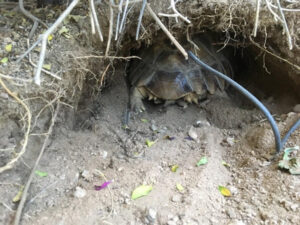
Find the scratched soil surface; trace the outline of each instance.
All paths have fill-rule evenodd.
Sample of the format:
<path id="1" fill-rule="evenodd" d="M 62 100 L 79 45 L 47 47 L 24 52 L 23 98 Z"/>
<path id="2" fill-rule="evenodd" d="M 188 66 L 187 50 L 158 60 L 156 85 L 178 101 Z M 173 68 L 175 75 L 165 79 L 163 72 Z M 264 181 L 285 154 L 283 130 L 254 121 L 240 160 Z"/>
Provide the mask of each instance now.
<path id="1" fill-rule="evenodd" d="M 222 94 L 213 97 L 197 106 L 191 104 L 186 110 L 176 105 L 165 107 L 146 102 L 147 111 L 135 117 L 130 121 L 129 130 L 124 130 L 121 123 L 127 99 L 126 87 L 122 79 L 116 76 L 109 89 L 105 89 L 98 100 L 90 105 L 89 109 L 94 114 L 83 114 L 75 117 L 75 130 L 66 124 L 67 118 L 61 113 L 46 151 L 37 170 L 49 173 L 46 177 L 35 176 L 31 186 L 23 217 L 22 224 L 135 224 L 299 224 L 300 178 L 278 169 L 279 157 L 272 161 L 268 161 L 274 152 L 274 140 L 270 127 L 257 110 L 250 107 L 242 108 L 234 104 L 234 100 Z M 17 204 L 11 202 L 21 186 L 26 180 L 41 145 L 40 139 L 32 137 L 29 146 L 29 151 L 15 169 L 1 174 L 0 192 L 1 199 L 0 224 L 9 224 L 12 220 Z M 280 128 L 283 133 L 300 115 L 292 112 L 276 116 Z M 153 189 L 148 195 L 135 200 L 131 199 L 132 190 L 143 184 L 152 185 Z M 288 142 L 289 146 L 300 145 L 300 132 L 298 129 Z M 221 185 L 231 190 L 232 197 L 224 197 L 217 188 Z M 111 181 L 107 188 L 96 192 L 94 185 L 100 185 L 106 181 Z M 196 166 L 197 162 L 206 155 L 208 161 L 206 165 Z M 176 173 L 171 170 L 172 165 L 179 165 Z M 153 145 L 149 147 L 145 144 L 146 140 L 153 141 Z M 183 192 L 176 188 L 176 184 L 182 184 Z M 6 137 L 8 142 L 14 137 Z M 189 133 L 194 139 L 187 138 Z"/>

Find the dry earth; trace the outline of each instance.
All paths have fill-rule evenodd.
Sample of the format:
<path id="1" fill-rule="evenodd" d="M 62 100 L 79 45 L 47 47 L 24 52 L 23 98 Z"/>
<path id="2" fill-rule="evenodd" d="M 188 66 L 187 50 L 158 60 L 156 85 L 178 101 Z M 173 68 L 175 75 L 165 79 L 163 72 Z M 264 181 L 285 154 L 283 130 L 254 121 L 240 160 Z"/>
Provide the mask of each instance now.
<path id="1" fill-rule="evenodd" d="M 267 160 L 273 152 L 274 139 L 269 126 L 266 122 L 258 122 L 261 117 L 256 110 L 242 109 L 234 104 L 233 100 L 223 95 L 215 96 L 199 107 L 192 105 L 185 109 L 172 105 L 165 108 L 147 103 L 147 111 L 130 121 L 130 131 L 123 130 L 121 122 L 127 99 L 127 93 L 123 80 L 116 76 L 111 87 L 103 91 L 101 97 L 90 108 L 96 111 L 93 117 L 88 118 L 84 113 L 76 117 L 78 129 L 72 130 L 66 124 L 66 120 L 61 114 L 50 143 L 38 169 L 49 174 L 45 177 L 36 176 L 31 186 L 22 224 L 175 224 L 299 224 L 300 181 L 298 176 L 293 176 L 277 169 L 278 158 L 271 162 Z M 30 170 L 26 167 L 33 165 L 41 143 L 39 138 L 33 138 L 29 146 L 30 150 L 16 168 L 1 175 L 1 202 L 9 207 L 1 206 L 1 224 L 9 224 L 14 214 L 9 208 L 13 210 L 18 206 L 12 203 L 12 199 L 17 193 L 20 185 L 24 183 Z M 131 200 L 131 192 L 141 184 L 153 185 L 153 190 L 146 196 L 136 200 Z M 300 114 L 290 113 L 281 115 L 279 124 L 282 131 L 298 118 Z M 232 193 L 231 197 L 223 197 L 218 189 L 219 184 L 229 188 Z M 299 130 L 292 135 L 288 145 L 292 146 L 300 144 Z M 112 181 L 108 188 L 98 191 L 94 190 L 94 185 L 101 185 L 106 179 Z M 196 164 L 205 155 L 208 159 L 208 164 L 197 167 Z M 198 135 L 194 141 L 186 139 L 190 130 Z M 146 139 L 156 141 L 153 146 L 147 147 L 145 143 Z M 181 194 L 175 187 L 178 182 L 185 188 Z M 173 164 L 180 167 L 173 173 L 170 168 Z M 176 138 L 172 141 L 164 138 L 166 135 Z M 230 167 L 222 165 L 223 159 Z"/>

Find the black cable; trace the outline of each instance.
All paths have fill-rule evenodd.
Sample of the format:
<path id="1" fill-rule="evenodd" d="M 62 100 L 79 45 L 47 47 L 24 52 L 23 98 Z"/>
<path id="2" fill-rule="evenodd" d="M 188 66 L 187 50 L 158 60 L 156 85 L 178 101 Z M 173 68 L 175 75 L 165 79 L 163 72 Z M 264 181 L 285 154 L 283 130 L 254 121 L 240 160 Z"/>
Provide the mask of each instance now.
<path id="1" fill-rule="evenodd" d="M 226 81 L 240 92 L 254 103 L 263 113 L 265 115 L 271 126 L 274 134 L 276 146 L 277 153 L 281 152 L 280 151 L 284 146 L 284 145 L 291 134 L 293 132 L 298 128 L 300 127 L 300 119 L 297 121 L 287 133 L 285 137 L 281 140 L 279 130 L 275 121 L 271 114 L 265 106 L 253 95 L 243 87 L 233 80 L 227 76 L 209 66 L 203 62 L 190 51 L 188 51 L 189 56 L 198 64 L 208 70 L 212 72 L 217 76 L 225 80 Z"/>

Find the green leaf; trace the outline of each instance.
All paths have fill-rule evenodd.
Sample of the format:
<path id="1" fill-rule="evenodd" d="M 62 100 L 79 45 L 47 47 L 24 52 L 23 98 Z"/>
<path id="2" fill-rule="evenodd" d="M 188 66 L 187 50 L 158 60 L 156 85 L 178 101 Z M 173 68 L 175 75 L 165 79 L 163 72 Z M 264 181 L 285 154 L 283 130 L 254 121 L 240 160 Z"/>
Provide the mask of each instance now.
<path id="1" fill-rule="evenodd" d="M 0 62 L 4 64 L 8 62 L 8 58 L 7 57 L 3 57 L 5 58 L 2 58 Z"/>
<path id="2" fill-rule="evenodd" d="M 46 172 L 44 172 L 37 170 L 36 169 L 35 174 L 41 177 L 45 177 L 49 174 Z"/>
<path id="3" fill-rule="evenodd" d="M 221 194 L 226 197 L 230 197 L 231 195 L 231 194 L 230 190 L 223 186 L 218 186 L 218 188 Z"/>
<path id="4" fill-rule="evenodd" d="M 142 117 L 141 122 L 146 123 L 149 121 L 147 119 L 143 119 Z"/>
<path id="5" fill-rule="evenodd" d="M 199 166 L 207 164 L 208 161 L 206 156 L 203 157 L 198 161 L 196 165 Z"/>
<path id="6" fill-rule="evenodd" d="M 147 139 L 146 141 L 146 145 L 149 147 L 151 147 L 155 142 L 156 141 L 151 141 Z"/>
<path id="7" fill-rule="evenodd" d="M 183 192 L 184 190 L 183 186 L 179 183 L 178 184 L 177 182 L 176 187 L 179 192 Z"/>
<path id="8" fill-rule="evenodd" d="M 172 167 L 171 165 L 171 170 L 172 172 L 176 172 L 179 167 L 178 165 L 173 165 Z"/>
<path id="9" fill-rule="evenodd" d="M 134 200 L 143 196 L 145 196 L 149 194 L 152 190 L 153 189 L 152 185 L 142 185 L 138 187 L 132 192 L 132 197 L 131 195 L 132 200 Z"/>

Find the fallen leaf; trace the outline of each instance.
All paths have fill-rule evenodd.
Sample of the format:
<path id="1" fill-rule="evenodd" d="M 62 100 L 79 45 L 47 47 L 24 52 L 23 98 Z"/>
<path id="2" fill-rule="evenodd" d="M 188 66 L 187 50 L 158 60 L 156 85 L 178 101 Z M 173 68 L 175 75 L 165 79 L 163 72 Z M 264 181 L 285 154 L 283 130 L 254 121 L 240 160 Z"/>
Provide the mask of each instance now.
<path id="1" fill-rule="evenodd" d="M 218 188 L 221 194 L 226 197 L 230 197 L 231 195 L 231 194 L 230 190 L 223 186 L 219 186 Z"/>
<path id="2" fill-rule="evenodd" d="M 163 138 L 171 141 L 175 139 L 176 138 L 168 135 L 167 135 Z"/>
<path id="3" fill-rule="evenodd" d="M 230 167 L 232 166 L 224 161 L 222 161 L 222 165 L 229 168 Z"/>
<path id="4" fill-rule="evenodd" d="M 149 121 L 147 119 L 143 119 L 142 117 L 141 122 L 146 123 Z"/>
<path id="5" fill-rule="evenodd" d="M 156 141 L 151 141 L 147 139 L 146 141 L 146 145 L 149 147 L 151 147 L 155 142 Z"/>
<path id="6" fill-rule="evenodd" d="M 203 157 L 198 161 L 196 165 L 199 166 L 207 164 L 208 161 L 206 156 Z"/>
<path id="7" fill-rule="evenodd" d="M 179 183 L 177 183 L 176 186 L 177 190 L 181 192 L 185 191 L 184 190 L 183 186 Z"/>
<path id="8" fill-rule="evenodd" d="M 44 172 L 37 170 L 36 169 L 35 174 L 41 177 L 45 177 L 49 174 L 46 172 Z"/>
<path id="9" fill-rule="evenodd" d="M 53 39 L 53 35 L 51 33 L 48 37 L 48 42 L 49 42 Z"/>
<path id="10" fill-rule="evenodd" d="M 7 57 L 3 57 L 5 58 L 2 58 L 0 62 L 5 64 L 6 63 L 8 62 L 8 58 Z"/>
<path id="11" fill-rule="evenodd" d="M 176 172 L 179 167 L 178 165 L 173 165 L 172 167 L 171 165 L 171 170 L 172 172 Z"/>
<path id="12" fill-rule="evenodd" d="M 152 190 L 153 189 L 152 185 L 142 185 L 138 187 L 132 192 L 132 194 L 131 198 L 134 200 L 143 196 L 145 196 L 149 194 Z"/>
<path id="13" fill-rule="evenodd" d="M 45 64 L 44 63 L 43 68 L 50 71 L 51 69 L 51 64 Z"/>
<path id="14" fill-rule="evenodd" d="M 11 52 L 12 48 L 12 44 L 9 44 L 5 46 L 5 49 L 7 52 Z"/>
<path id="15" fill-rule="evenodd" d="M 284 151 L 283 159 L 279 161 L 279 165 L 278 163 L 279 168 L 288 170 L 292 175 L 299 175 L 300 173 L 300 158 L 298 157 L 293 157 L 292 154 L 293 153 L 299 150 L 299 146 L 297 146 L 290 148 L 286 148 Z"/>
<path id="16" fill-rule="evenodd" d="M 96 191 L 101 190 L 105 188 L 111 183 L 113 182 L 111 181 L 107 181 L 105 182 L 101 185 L 100 186 L 96 185 L 95 184 L 95 189 Z"/>
<path id="17" fill-rule="evenodd" d="M 21 198 L 23 193 L 24 188 L 23 184 L 21 187 L 20 185 L 20 188 L 17 194 L 13 199 L 12 201 L 15 203 L 19 201 L 20 201 Z"/>

